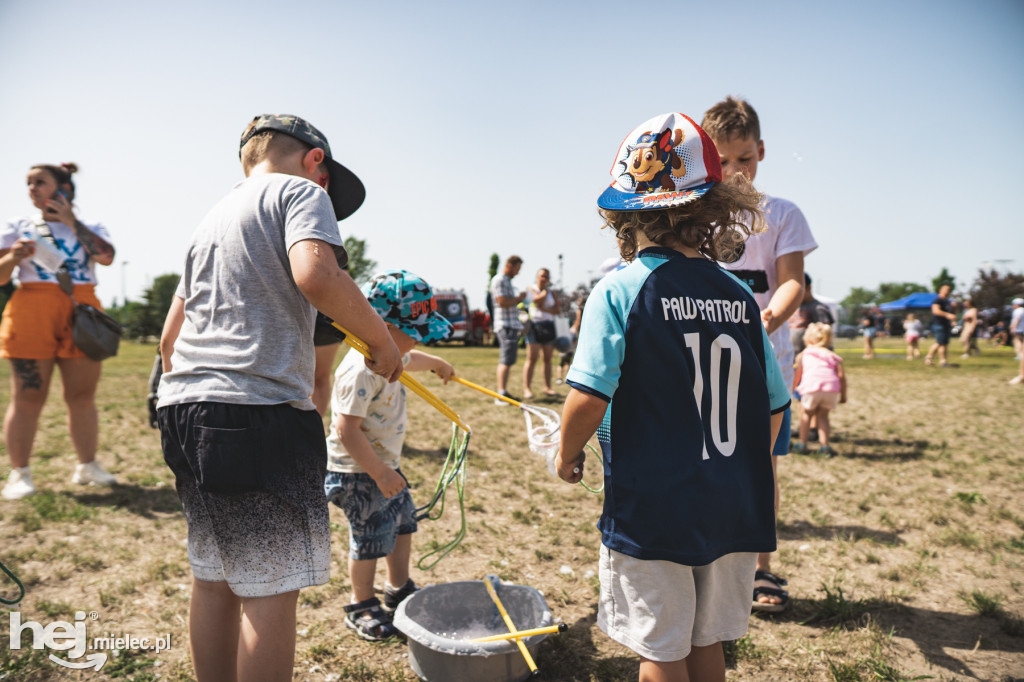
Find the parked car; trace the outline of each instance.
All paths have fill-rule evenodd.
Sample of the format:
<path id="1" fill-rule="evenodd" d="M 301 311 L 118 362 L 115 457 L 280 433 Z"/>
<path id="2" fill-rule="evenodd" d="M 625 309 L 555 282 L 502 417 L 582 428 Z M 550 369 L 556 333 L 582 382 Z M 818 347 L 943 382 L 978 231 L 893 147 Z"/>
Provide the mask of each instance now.
<path id="1" fill-rule="evenodd" d="M 450 321 L 454 328 L 450 341 L 460 341 L 466 345 L 480 345 L 488 329 L 488 319 L 485 312 L 471 310 L 464 292 L 460 290 L 449 289 L 435 291 L 435 298 L 438 308 L 438 312 Z"/>
<path id="2" fill-rule="evenodd" d="M 850 338 L 848 339 L 856 338 L 859 334 L 859 330 L 857 326 L 846 324 L 836 324 L 834 336 L 841 338 Z"/>

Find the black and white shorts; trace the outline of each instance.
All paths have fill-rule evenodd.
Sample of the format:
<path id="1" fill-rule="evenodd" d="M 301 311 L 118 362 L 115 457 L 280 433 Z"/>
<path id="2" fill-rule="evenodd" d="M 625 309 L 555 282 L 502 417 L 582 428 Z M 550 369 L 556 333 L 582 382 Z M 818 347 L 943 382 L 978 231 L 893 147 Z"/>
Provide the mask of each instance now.
<path id="1" fill-rule="evenodd" d="M 196 580 L 227 583 L 240 598 L 270 596 L 328 582 L 330 561 L 329 507 L 322 491 L 327 458 L 322 420 L 316 411 L 303 411 L 287 405 L 242 405 L 204 402 L 164 406 L 158 412 L 165 461 L 175 474 L 176 486 L 188 525 L 188 554 Z"/>

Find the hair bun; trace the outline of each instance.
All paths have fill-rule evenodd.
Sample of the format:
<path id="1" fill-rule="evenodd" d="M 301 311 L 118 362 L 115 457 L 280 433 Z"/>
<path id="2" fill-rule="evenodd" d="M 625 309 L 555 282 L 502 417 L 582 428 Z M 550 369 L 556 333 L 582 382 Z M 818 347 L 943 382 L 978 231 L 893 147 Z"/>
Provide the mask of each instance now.
<path id="1" fill-rule="evenodd" d="M 69 174 L 73 174 L 78 171 L 78 167 L 76 163 L 70 162 L 60 163 L 60 167 L 66 170 Z"/>

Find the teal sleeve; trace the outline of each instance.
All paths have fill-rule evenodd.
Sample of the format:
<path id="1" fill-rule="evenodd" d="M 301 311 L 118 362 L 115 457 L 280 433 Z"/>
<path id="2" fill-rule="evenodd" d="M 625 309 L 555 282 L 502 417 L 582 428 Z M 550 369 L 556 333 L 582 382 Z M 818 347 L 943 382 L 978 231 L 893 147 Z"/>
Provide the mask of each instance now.
<path id="1" fill-rule="evenodd" d="M 789 388 L 786 384 L 779 365 L 767 334 L 762 325 L 762 332 L 766 371 L 766 379 L 769 395 L 769 399 L 772 415 L 780 412 L 791 405 L 791 398 Z"/>

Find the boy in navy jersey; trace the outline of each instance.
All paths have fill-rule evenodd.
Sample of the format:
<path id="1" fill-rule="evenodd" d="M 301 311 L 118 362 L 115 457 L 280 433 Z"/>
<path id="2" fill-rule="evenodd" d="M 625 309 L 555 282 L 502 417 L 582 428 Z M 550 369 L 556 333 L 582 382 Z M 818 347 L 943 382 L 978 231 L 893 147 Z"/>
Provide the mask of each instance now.
<path id="1" fill-rule="evenodd" d="M 574 484 L 583 477 L 584 445 L 596 430 L 604 458 L 605 500 L 599 527 L 602 533 L 598 624 L 608 635 L 641 655 L 640 680 L 725 679 L 721 641 L 739 639 L 747 630 L 756 553 L 775 550 L 775 493 L 771 449 L 790 398 L 749 288 L 714 262 L 734 260 L 748 228 L 737 218 L 745 213 L 760 227 L 759 194 L 747 184 L 721 183 L 721 165 L 714 144 L 697 124 L 680 113 L 669 113 L 649 120 L 631 132 L 621 144 L 612 173 L 614 180 L 597 201 L 607 225 L 613 229 L 628 267 L 604 278 L 591 293 L 583 315 L 577 351 L 566 380 L 571 388 L 562 415 L 562 437 L 557 463 L 559 477 Z"/>

